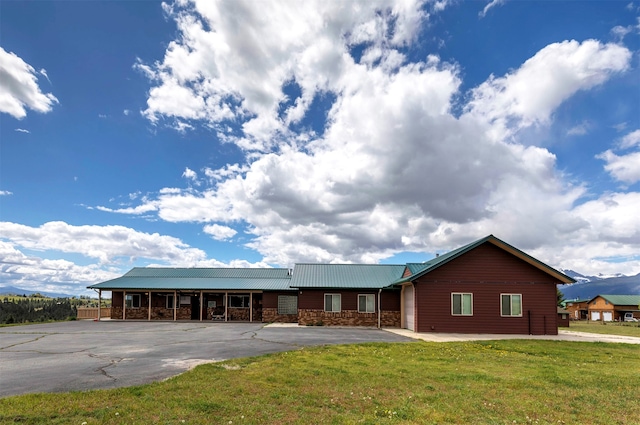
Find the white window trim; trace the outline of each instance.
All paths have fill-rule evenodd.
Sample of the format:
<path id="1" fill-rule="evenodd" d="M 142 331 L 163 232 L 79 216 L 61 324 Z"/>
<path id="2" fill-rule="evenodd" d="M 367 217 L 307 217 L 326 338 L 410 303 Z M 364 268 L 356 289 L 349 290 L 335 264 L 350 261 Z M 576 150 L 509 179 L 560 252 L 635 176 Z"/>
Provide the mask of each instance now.
<path id="1" fill-rule="evenodd" d="M 141 295 L 139 294 L 126 294 L 125 297 L 125 304 L 126 308 L 133 309 L 137 309 L 141 307 Z M 131 297 L 131 306 L 127 306 L 127 297 Z M 138 305 L 136 308 L 134 300 L 136 296 L 138 299 Z"/>
<path id="2" fill-rule="evenodd" d="M 358 294 L 358 304 L 357 308 L 359 313 L 375 313 L 376 311 L 375 294 Z M 369 311 L 370 310 L 366 310 L 364 311 L 360 310 L 360 297 L 372 297 L 373 301 L 372 305 L 373 309 Z M 365 304 L 367 305 L 368 304 L 365 300 Z"/>
<path id="3" fill-rule="evenodd" d="M 501 293 L 500 296 L 500 309 L 501 317 L 522 317 L 523 315 L 523 298 L 522 294 L 516 293 Z M 520 314 L 518 315 L 511 314 L 507 315 L 503 314 L 502 307 L 502 300 L 503 296 L 509 296 L 510 303 L 510 312 L 512 311 L 513 307 L 512 297 L 515 296 L 519 296 L 520 298 Z"/>
<path id="4" fill-rule="evenodd" d="M 166 308 L 169 309 L 174 309 L 174 295 L 172 294 L 167 294 L 166 299 Z M 171 303 L 169 303 L 169 301 L 171 298 Z"/>
<path id="5" fill-rule="evenodd" d="M 249 294 L 228 294 L 228 307 L 230 308 L 234 308 L 238 309 L 242 308 L 243 309 L 249 309 L 250 307 L 251 298 Z M 244 300 L 246 297 L 247 302 L 247 306 L 237 307 L 235 307 L 231 305 L 231 301 L 232 297 L 241 297 L 243 300 L 242 304 L 244 304 Z"/>
<path id="6" fill-rule="evenodd" d="M 341 312 L 341 294 L 333 293 L 325 293 L 323 297 L 324 303 L 324 311 L 326 312 L 339 313 Z M 334 310 L 332 309 L 333 305 L 333 297 L 334 297 L 337 296 L 339 300 L 339 308 L 338 310 Z M 331 308 L 330 310 L 327 310 L 327 306 L 326 299 L 327 295 L 329 295 L 332 297 Z"/>
<path id="7" fill-rule="evenodd" d="M 452 293 L 451 294 L 451 315 L 454 316 L 473 316 L 473 293 L 463 292 L 454 292 Z M 470 295 L 471 297 L 471 313 L 467 314 L 464 313 L 464 301 L 463 303 L 464 297 L 461 297 L 461 303 L 462 301 L 461 309 L 461 313 L 454 313 L 454 295 L 459 295 L 463 296 L 466 295 Z"/>

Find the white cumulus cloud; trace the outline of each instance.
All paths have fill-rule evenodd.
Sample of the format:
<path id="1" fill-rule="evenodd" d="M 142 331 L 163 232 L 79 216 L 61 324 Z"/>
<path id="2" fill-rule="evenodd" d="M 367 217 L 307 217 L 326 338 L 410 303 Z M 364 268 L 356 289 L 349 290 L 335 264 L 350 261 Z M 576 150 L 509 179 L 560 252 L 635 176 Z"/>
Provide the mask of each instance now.
<path id="1" fill-rule="evenodd" d="M 14 53 L 6 51 L 0 46 L 0 111 L 9 114 L 18 119 L 26 117 L 26 109 L 31 109 L 38 112 L 45 113 L 50 111 L 54 105 L 58 103 L 57 97 L 50 93 L 42 93 L 37 82 L 37 73 L 34 68 Z M 48 79 L 46 72 L 39 72 Z"/>
<path id="2" fill-rule="evenodd" d="M 588 204 L 617 215 L 629 210 L 589 193 L 586 186 L 559 171 L 553 152 L 518 139 L 520 129 L 551 124 L 557 107 L 578 92 L 598 86 L 630 69 L 631 51 L 621 45 L 594 40 L 557 42 L 541 48 L 535 55 L 502 76 L 493 76 L 467 93 L 461 93 L 464 70 L 433 55 L 411 60 L 404 53 L 428 18 L 420 2 L 274 3 L 259 9 L 246 2 L 180 2 L 166 7 L 168 16 L 176 21 L 180 32 L 157 63 L 135 65 L 152 80 L 145 116 L 153 122 L 165 121 L 212 128 L 220 139 L 245 149 L 245 161 L 200 171 L 203 187 L 162 188 L 133 207 L 113 211 L 133 214 L 152 213 L 163 221 L 203 223 L 210 234 L 223 238 L 240 228 L 251 237 L 246 245 L 262 254 L 264 263 L 286 265 L 301 261 L 342 262 L 376 262 L 400 252 L 446 250 L 492 233 L 554 265 L 577 264 L 579 257 L 562 247 L 578 244 L 595 247 L 589 258 L 607 256 L 605 240 L 613 234 L 592 230 L 601 224 L 600 215 L 588 214 Z M 323 95 L 330 100 L 320 134 L 294 126 L 310 115 L 310 104 Z M 293 100 L 285 97 L 285 88 L 294 84 L 301 94 Z M 584 120 L 569 133 L 587 133 L 591 124 Z M 619 195 L 617 204 L 632 205 L 633 197 Z M 634 147 L 636 136 L 628 135 L 620 143 Z M 627 271 L 639 270 L 630 263 L 616 266 Z M 363 47 L 359 58 L 352 55 L 353 46 Z M 620 253 L 639 247 L 629 242 Z M 555 256 L 563 248 L 563 257 Z"/>

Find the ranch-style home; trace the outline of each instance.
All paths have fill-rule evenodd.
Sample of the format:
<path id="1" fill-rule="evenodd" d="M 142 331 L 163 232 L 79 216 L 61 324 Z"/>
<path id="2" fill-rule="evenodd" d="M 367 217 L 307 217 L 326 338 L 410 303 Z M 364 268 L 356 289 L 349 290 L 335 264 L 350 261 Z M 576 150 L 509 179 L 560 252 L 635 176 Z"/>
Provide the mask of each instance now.
<path id="1" fill-rule="evenodd" d="M 102 296 L 102 291 L 112 291 L 111 319 L 132 320 L 173 320 L 269 322 L 289 322 L 304 325 L 323 325 L 400 327 L 419 332 L 530 334 L 557 334 L 557 308 L 556 285 L 576 281 L 490 234 L 489 236 L 422 263 L 387 265 L 343 264 L 296 264 L 293 269 L 181 268 L 134 268 L 122 277 L 90 286 Z"/>
<path id="2" fill-rule="evenodd" d="M 591 321 L 623 321 L 626 313 L 631 313 L 632 317 L 640 320 L 640 295 L 597 295 L 588 301 L 588 316 Z"/>

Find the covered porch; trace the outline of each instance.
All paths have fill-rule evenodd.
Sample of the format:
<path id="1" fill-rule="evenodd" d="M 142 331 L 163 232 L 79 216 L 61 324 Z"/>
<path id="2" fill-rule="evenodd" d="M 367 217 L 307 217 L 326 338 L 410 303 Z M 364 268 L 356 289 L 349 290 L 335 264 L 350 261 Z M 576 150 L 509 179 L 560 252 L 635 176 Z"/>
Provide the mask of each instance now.
<path id="1" fill-rule="evenodd" d="M 196 291 L 174 290 L 137 290 L 112 291 L 112 298 L 111 319 L 119 320 L 186 320 L 205 321 L 209 320 L 225 322 L 231 321 L 238 322 L 262 322 L 262 291 L 235 291 L 231 290 L 221 291 L 217 290 L 213 291 L 203 290 Z M 101 299 L 101 289 L 99 295 Z"/>

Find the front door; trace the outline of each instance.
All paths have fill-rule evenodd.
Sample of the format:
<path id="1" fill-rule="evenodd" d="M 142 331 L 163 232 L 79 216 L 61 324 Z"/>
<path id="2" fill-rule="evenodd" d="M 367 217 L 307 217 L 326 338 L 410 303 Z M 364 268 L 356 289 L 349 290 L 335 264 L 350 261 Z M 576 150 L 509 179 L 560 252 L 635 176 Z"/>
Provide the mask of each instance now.
<path id="1" fill-rule="evenodd" d="M 199 296 L 191 296 L 191 320 L 200 320 L 200 301 Z"/>

